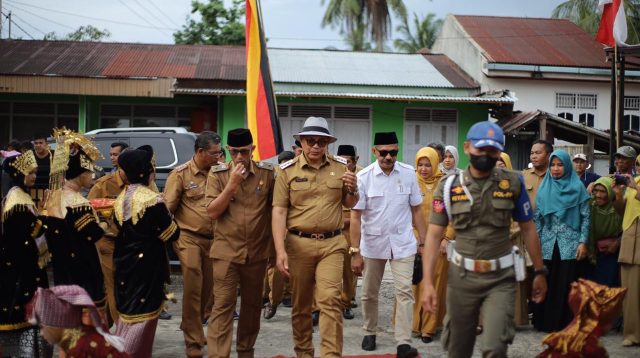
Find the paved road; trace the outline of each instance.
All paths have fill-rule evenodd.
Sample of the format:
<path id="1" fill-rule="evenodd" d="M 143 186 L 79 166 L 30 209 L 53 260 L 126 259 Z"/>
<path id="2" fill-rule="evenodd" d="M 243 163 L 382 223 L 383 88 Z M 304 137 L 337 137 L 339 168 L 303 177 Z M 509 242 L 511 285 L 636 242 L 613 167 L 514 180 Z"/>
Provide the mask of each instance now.
<path id="1" fill-rule="evenodd" d="M 395 344 L 393 340 L 393 328 L 391 324 L 391 318 L 393 301 L 392 284 L 387 273 L 381 289 L 379 328 L 380 332 L 377 337 L 378 349 L 374 352 L 363 351 L 360 347 L 363 333 L 361 328 L 362 318 L 360 308 L 354 309 L 356 319 L 344 321 L 344 355 L 356 355 L 373 353 L 380 354 L 395 353 Z M 260 333 L 256 345 L 256 357 L 272 357 L 277 355 L 294 356 L 290 320 L 291 308 L 279 307 L 276 316 L 270 320 L 262 320 Z M 180 323 L 181 307 L 180 302 L 177 304 L 169 303 L 169 310 L 173 315 L 173 319 L 166 321 L 160 321 L 154 345 L 154 357 L 163 357 L 170 358 L 184 356 L 184 346 L 182 333 L 179 327 Z M 514 343 L 509 348 L 509 357 L 533 357 L 542 350 L 541 342 L 544 334 L 537 332 L 530 327 L 526 327 L 518 330 Z M 611 357 L 629 358 L 634 357 L 640 357 L 640 347 L 626 348 L 621 346 L 622 337 L 620 333 L 614 332 L 603 337 L 601 341 L 607 349 Z M 413 344 L 420 352 L 423 357 L 447 357 L 442 349 L 438 337 L 434 342 L 427 344 L 422 343 L 419 338 L 415 338 Z M 181 298 L 181 276 L 173 276 L 173 283 L 170 289 L 176 293 L 176 297 Z M 319 347 L 320 338 L 317 327 L 313 337 L 316 350 L 316 357 L 320 354 Z M 476 351 L 473 357 L 481 357 L 476 345 Z"/>

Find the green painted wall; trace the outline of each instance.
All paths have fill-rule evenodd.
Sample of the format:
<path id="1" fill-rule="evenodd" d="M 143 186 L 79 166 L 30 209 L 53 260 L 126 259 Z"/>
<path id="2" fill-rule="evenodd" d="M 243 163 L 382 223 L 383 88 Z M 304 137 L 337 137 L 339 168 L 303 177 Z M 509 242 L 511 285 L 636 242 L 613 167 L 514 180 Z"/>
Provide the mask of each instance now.
<path id="1" fill-rule="evenodd" d="M 221 98 L 218 113 L 219 113 L 218 120 L 218 132 L 222 138 L 223 147 L 226 146 L 226 133 L 230 130 L 236 128 L 242 128 L 246 127 L 245 111 L 246 105 L 246 100 L 244 96 L 226 96 Z"/>
<path id="2" fill-rule="evenodd" d="M 333 104 L 368 105 L 372 107 L 372 119 L 371 142 L 373 142 L 374 132 L 395 131 L 398 137 L 400 143 L 403 143 L 404 125 L 404 109 L 408 107 L 415 108 L 454 108 L 458 109 L 458 141 L 457 145 L 460 153 L 460 162 L 459 166 L 463 168 L 467 166 L 468 160 L 462 149 L 468 129 L 476 122 L 486 120 L 489 106 L 484 104 L 451 103 L 449 102 L 409 102 L 364 100 L 321 98 L 309 98 L 277 97 L 278 103 Z M 401 149 L 398 159 L 404 161 Z"/>

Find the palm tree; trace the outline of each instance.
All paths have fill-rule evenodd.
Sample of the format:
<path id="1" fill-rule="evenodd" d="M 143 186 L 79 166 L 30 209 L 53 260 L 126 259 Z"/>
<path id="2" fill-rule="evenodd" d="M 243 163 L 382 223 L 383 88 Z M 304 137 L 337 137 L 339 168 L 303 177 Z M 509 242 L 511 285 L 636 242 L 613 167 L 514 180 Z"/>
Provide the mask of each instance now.
<path id="1" fill-rule="evenodd" d="M 398 51 L 410 53 L 416 53 L 420 50 L 426 48 L 431 48 L 436 40 L 436 37 L 442 26 L 443 20 L 441 19 L 435 19 L 435 13 L 430 13 L 421 20 L 415 12 L 413 15 L 413 28 L 417 32 L 413 33 L 407 17 L 404 17 L 401 24 L 396 27 L 396 31 L 403 35 L 403 38 L 394 40 L 394 45 Z"/>
<path id="2" fill-rule="evenodd" d="M 576 24 L 588 33 L 595 35 L 598 29 L 601 15 L 598 10 L 598 0 L 567 0 L 559 5 L 553 10 L 552 17 L 568 19 Z M 636 44 L 640 43 L 640 0 L 622 0 L 624 4 L 627 21 L 628 33 L 627 44 Z"/>
<path id="3" fill-rule="evenodd" d="M 354 33 L 362 29 L 364 36 L 367 31 L 376 45 L 375 50 L 380 52 L 384 50 L 384 42 L 389 38 L 391 23 L 391 11 L 401 18 L 406 17 L 406 8 L 402 0 L 329 0 L 322 22 L 323 27 L 329 25 L 333 27 L 340 27 L 341 34 L 346 34 L 347 39 L 353 37 Z M 323 5 L 326 0 L 322 0 Z"/>

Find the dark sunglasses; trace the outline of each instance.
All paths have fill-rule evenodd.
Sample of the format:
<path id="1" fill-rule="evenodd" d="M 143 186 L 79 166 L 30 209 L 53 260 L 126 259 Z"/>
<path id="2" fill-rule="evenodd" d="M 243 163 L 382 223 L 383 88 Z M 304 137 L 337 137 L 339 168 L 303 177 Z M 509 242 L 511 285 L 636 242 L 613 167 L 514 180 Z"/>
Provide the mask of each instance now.
<path id="1" fill-rule="evenodd" d="M 229 149 L 229 151 L 232 157 L 234 157 L 240 154 L 243 156 L 248 156 L 251 150 L 249 149 Z"/>
<path id="2" fill-rule="evenodd" d="M 398 150 L 377 150 L 377 151 L 381 157 L 385 157 L 388 155 L 390 155 L 392 157 L 396 157 L 398 153 Z"/>
<path id="3" fill-rule="evenodd" d="M 323 139 L 305 138 L 305 142 L 311 147 L 315 146 L 316 144 L 320 147 L 324 147 L 328 145 L 329 144 L 329 140 Z"/>

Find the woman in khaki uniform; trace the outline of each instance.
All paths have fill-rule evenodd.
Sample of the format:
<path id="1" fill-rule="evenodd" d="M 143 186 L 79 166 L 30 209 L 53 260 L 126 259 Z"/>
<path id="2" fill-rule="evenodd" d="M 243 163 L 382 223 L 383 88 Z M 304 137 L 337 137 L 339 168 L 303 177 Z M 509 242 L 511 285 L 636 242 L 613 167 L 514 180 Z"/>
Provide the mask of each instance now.
<path id="1" fill-rule="evenodd" d="M 423 196 L 423 200 L 422 205 L 424 217 L 427 222 L 431 212 L 433 194 L 440 180 L 443 176 L 438 165 L 438 154 L 433 148 L 427 147 L 422 147 L 416 155 L 416 174 L 419 186 Z M 442 322 L 446 312 L 446 305 L 440 305 L 435 314 L 427 311 L 423 309 L 421 300 L 416 299 L 413 310 L 413 315 L 412 332 L 420 334 L 422 342 L 429 343 L 433 341 L 433 337 L 436 333 L 438 327 L 442 326 Z M 446 254 L 446 248 L 448 240 L 453 240 L 455 233 L 449 225 L 440 243 L 440 253 L 436 259 L 435 278 L 435 288 L 438 296 L 442 303 L 446 301 L 446 295 L 448 271 L 448 262 Z M 413 295 L 417 298 L 421 297 L 421 284 L 413 285 Z"/>

